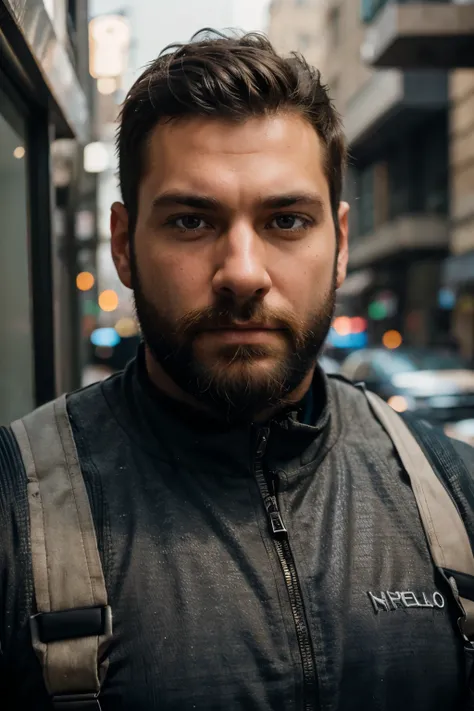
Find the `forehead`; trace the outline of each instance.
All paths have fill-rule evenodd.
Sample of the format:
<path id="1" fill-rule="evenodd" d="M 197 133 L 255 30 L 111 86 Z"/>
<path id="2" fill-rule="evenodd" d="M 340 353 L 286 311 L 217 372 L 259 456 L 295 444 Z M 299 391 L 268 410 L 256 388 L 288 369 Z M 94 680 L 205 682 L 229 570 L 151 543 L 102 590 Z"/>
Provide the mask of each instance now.
<path id="1" fill-rule="evenodd" d="M 144 171 L 141 187 L 152 199 L 159 190 L 189 190 L 210 193 L 224 199 L 238 196 L 295 191 L 317 191 L 323 200 L 329 200 L 329 189 L 324 167 L 325 153 L 321 139 L 307 120 L 296 114 L 278 114 L 273 116 L 254 117 L 243 122 L 233 122 L 221 119 L 205 117 L 196 117 L 161 123 L 154 128 L 147 142 Z"/>

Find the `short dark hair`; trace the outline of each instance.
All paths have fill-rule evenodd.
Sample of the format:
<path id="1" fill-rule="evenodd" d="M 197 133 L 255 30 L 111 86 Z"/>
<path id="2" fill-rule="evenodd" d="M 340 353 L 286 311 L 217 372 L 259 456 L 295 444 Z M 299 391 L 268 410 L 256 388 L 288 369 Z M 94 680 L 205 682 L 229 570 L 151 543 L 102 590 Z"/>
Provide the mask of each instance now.
<path id="1" fill-rule="evenodd" d="M 329 97 L 327 87 L 322 84 L 320 72 L 308 65 L 304 58 L 296 53 L 287 58 L 279 56 L 268 39 L 260 33 L 250 33 L 239 36 L 229 36 L 206 28 L 196 34 L 188 44 L 171 44 L 148 66 L 129 91 L 121 111 L 117 142 L 119 165 L 119 178 L 123 201 L 129 213 L 130 233 L 134 231 L 137 217 L 138 187 L 143 172 L 145 155 L 144 147 L 151 131 L 160 120 L 170 120 L 195 116 L 206 116 L 242 121 L 252 117 L 288 110 L 299 112 L 314 127 L 325 148 L 325 170 L 329 186 L 332 213 L 338 231 L 338 208 L 341 197 L 343 177 L 346 159 L 346 149 L 341 120 Z"/>

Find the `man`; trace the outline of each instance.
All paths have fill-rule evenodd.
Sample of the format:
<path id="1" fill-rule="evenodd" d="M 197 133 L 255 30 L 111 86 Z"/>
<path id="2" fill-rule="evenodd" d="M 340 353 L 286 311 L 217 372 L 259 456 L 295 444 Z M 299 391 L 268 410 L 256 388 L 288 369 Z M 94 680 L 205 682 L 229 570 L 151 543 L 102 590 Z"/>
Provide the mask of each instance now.
<path id="1" fill-rule="evenodd" d="M 118 145 L 123 202 L 112 205 L 112 254 L 121 281 L 133 290 L 144 343 L 125 372 L 67 397 L 67 411 L 92 513 L 113 621 L 113 635 L 107 650 L 108 665 L 99 699 L 103 710 L 249 709 L 284 711 L 448 711 L 460 709 L 466 686 L 462 639 L 456 627 L 457 613 L 444 580 L 435 572 L 410 484 L 390 439 L 370 409 L 363 390 L 336 378 L 327 379 L 315 364 L 333 316 L 336 289 L 344 282 L 348 257 L 348 205 L 340 200 L 346 151 L 340 121 L 318 76 L 301 58 L 281 59 L 263 37 L 249 35 L 239 38 L 200 36 L 191 44 L 171 48 L 148 67 L 129 92 L 122 111 Z M 0 440 L 0 616 L 2 709 L 47 709 L 50 701 L 30 637 L 29 619 L 35 612 L 31 551 L 38 541 L 29 539 L 26 473 L 8 429 Z M 472 534 L 473 488 L 468 476 L 453 486 L 453 475 L 446 480 Z M 474 461 L 471 449 L 444 443 L 471 471 Z M 77 706 L 56 700 L 57 709 Z M 63 576 L 74 575 L 72 561 Z"/>

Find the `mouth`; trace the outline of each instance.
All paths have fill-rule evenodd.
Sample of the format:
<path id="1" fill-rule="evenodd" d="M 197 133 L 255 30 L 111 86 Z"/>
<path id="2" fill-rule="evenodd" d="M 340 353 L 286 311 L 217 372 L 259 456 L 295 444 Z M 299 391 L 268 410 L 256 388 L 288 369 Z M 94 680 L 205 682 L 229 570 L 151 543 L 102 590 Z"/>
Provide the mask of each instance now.
<path id="1" fill-rule="evenodd" d="M 279 335 L 284 330 L 280 328 L 269 327 L 261 324 L 232 324 L 232 325 L 206 329 L 201 332 L 202 335 L 207 336 L 213 339 L 230 344 L 245 344 L 249 345 L 254 344 L 263 344 L 271 341 L 275 342 L 275 337 Z"/>
<path id="2" fill-rule="evenodd" d="M 280 331 L 285 330 L 279 327 L 270 326 L 266 324 L 256 323 L 251 323 L 247 322 L 241 323 L 240 322 L 208 328 L 206 331 L 218 332 L 223 331 L 233 331 L 244 332 L 253 331 L 270 332 Z"/>

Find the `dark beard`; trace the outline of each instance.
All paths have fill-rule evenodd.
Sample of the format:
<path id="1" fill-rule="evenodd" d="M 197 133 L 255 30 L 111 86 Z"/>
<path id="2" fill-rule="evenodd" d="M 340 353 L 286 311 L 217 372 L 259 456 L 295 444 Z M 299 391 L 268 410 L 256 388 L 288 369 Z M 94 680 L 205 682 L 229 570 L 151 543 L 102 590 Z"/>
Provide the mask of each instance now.
<path id="1" fill-rule="evenodd" d="M 326 338 L 334 315 L 336 287 L 336 275 L 334 271 L 331 287 L 322 306 L 305 324 L 300 323 L 292 313 L 270 313 L 260 299 L 249 300 L 244 306 L 239 306 L 231 299 L 221 298 L 213 307 L 188 313 L 176 323 L 172 323 L 144 296 L 134 254 L 132 260 L 132 283 L 136 310 L 144 341 L 157 362 L 178 387 L 228 421 L 237 422 L 250 421 L 257 413 L 284 405 L 287 397 L 298 387 L 314 365 Z M 219 350 L 220 361 L 211 368 L 196 357 L 194 350 L 195 337 L 206 328 L 228 326 L 236 321 L 277 322 L 282 328 L 282 334 L 287 342 L 286 354 L 282 358 L 282 353 L 266 345 L 228 346 Z M 275 367 L 256 378 L 255 365 L 257 360 L 275 355 Z M 238 378 L 231 369 L 239 367 Z"/>

